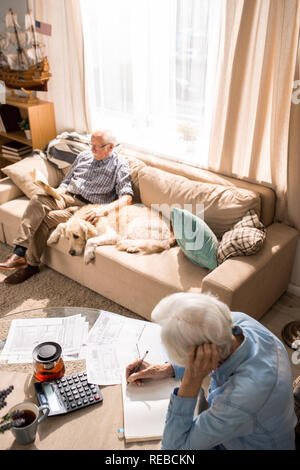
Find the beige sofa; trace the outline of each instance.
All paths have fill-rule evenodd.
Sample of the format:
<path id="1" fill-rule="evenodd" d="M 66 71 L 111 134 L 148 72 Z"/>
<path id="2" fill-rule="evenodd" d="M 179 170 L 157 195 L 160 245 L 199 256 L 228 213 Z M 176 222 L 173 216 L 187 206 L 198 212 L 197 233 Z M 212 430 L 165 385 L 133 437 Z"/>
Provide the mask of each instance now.
<path id="1" fill-rule="evenodd" d="M 259 319 L 287 289 L 293 264 L 298 234 L 296 230 L 286 225 L 274 222 L 275 196 L 273 190 L 264 186 L 222 176 L 209 171 L 144 155 L 138 156 L 126 151 L 131 166 L 135 195 L 135 202 L 141 202 L 147 205 L 154 203 L 173 203 L 178 201 L 195 204 L 200 193 L 205 198 L 205 185 L 211 190 L 207 206 L 207 213 L 217 231 L 229 229 L 232 224 L 231 216 L 242 217 L 249 208 L 255 208 L 260 215 L 260 219 L 266 227 L 267 237 L 262 249 L 256 255 L 230 258 L 212 271 L 199 267 L 186 258 L 178 245 L 158 254 L 145 255 L 120 252 L 113 246 L 105 246 L 97 248 L 95 261 L 88 265 L 84 264 L 82 257 L 71 257 L 67 252 L 66 241 L 60 240 L 58 244 L 47 248 L 44 255 L 43 262 L 55 270 L 148 319 L 155 304 L 165 296 L 177 292 L 201 292 L 215 294 L 234 311 L 241 311 Z M 18 225 L 27 204 L 29 200 L 9 178 L 0 179 L 0 241 L 12 245 Z"/>

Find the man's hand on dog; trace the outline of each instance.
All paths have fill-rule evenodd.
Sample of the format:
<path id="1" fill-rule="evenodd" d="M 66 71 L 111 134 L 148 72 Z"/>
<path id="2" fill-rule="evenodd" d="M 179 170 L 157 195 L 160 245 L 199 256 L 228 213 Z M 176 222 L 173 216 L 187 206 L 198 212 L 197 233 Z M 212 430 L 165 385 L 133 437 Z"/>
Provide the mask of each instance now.
<path id="1" fill-rule="evenodd" d="M 107 208 L 101 207 L 97 207 L 99 208 L 92 208 L 86 212 L 84 219 L 92 223 L 96 222 L 100 217 L 106 216 L 108 215 L 108 211 Z"/>

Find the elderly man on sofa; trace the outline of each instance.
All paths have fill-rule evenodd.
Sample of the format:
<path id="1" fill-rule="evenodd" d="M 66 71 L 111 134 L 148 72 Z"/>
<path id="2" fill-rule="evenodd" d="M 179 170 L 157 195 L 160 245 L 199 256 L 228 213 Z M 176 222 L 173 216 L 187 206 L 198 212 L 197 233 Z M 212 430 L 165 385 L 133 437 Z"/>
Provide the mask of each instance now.
<path id="1" fill-rule="evenodd" d="M 91 135 L 91 150 L 84 151 L 79 154 L 57 191 L 61 196 L 60 201 L 45 195 L 37 195 L 33 196 L 24 213 L 14 243 L 15 247 L 12 253 L 4 262 L 0 263 L 0 270 L 5 271 L 17 270 L 5 279 L 6 284 L 19 284 L 39 272 L 40 259 L 45 248 L 51 230 L 56 227 L 59 223 L 64 222 L 73 214 L 74 208 L 91 203 L 97 203 L 105 205 L 105 207 L 93 208 L 87 214 L 86 218 L 92 223 L 109 211 L 132 203 L 133 193 L 130 176 L 130 169 L 126 159 L 119 156 L 115 150 L 115 140 L 109 132 L 98 130 Z"/>

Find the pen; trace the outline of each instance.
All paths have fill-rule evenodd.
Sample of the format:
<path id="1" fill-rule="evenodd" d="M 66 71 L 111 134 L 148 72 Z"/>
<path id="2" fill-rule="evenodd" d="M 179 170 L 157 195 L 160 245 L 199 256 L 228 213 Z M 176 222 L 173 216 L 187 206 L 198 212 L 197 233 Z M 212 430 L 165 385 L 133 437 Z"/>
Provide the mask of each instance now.
<path id="1" fill-rule="evenodd" d="M 149 351 L 147 350 L 144 355 L 138 363 L 136 367 L 132 373 L 133 375 L 133 373 L 137 373 L 139 370 L 145 358 Z"/>
<path id="2" fill-rule="evenodd" d="M 133 371 L 130 375 L 134 374 L 132 373 L 137 373 L 139 370 L 145 358 L 149 351 L 147 350 L 144 355 L 138 363 L 137 365 Z M 127 382 L 127 386 L 129 383 L 130 382 Z"/>

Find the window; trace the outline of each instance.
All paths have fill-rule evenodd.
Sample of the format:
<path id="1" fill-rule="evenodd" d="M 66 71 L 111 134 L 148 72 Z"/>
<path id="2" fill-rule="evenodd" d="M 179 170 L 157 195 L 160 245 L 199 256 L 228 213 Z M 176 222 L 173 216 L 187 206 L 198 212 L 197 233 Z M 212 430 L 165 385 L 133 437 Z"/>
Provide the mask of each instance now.
<path id="1" fill-rule="evenodd" d="M 187 161 L 196 165 L 205 165 L 207 156 L 207 148 L 213 100 L 212 90 L 215 78 L 216 63 L 218 55 L 222 0 L 89 0 L 88 2 L 81 0 L 85 49 L 85 69 L 88 100 L 93 129 L 102 128 L 110 128 L 121 142 L 179 161 Z"/>

